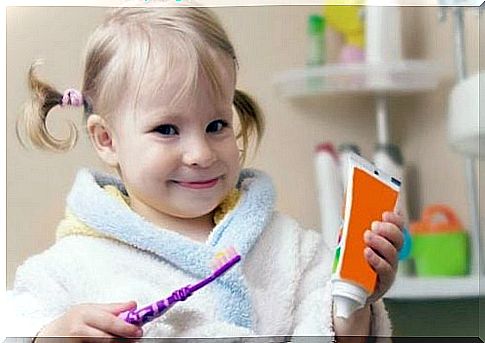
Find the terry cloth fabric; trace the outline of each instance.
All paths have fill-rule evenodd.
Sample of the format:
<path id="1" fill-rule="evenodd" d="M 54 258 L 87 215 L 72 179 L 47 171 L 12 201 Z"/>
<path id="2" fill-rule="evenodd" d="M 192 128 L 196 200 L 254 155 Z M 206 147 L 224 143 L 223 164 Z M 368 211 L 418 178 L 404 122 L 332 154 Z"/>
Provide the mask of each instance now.
<path id="1" fill-rule="evenodd" d="M 270 336 L 335 336 L 332 319 L 331 272 L 332 251 L 326 246 L 321 235 L 314 230 L 305 230 L 292 218 L 273 210 L 274 198 L 271 183 L 263 173 L 243 170 L 239 184 L 241 198 L 237 205 L 215 228 L 205 243 L 198 243 L 175 233 L 156 227 L 135 215 L 135 223 L 147 241 L 140 241 L 126 233 L 125 212 L 132 212 L 121 199 L 124 189 L 117 179 L 84 170 L 80 173 L 68 198 L 68 210 L 70 214 L 64 221 L 64 236 L 48 249 L 28 259 L 17 269 L 13 289 L 6 292 L 5 313 L 9 313 L 4 323 L 7 337 L 26 337 L 34 335 L 44 326 L 65 313 L 73 305 L 85 303 L 109 303 L 133 300 L 144 306 L 167 296 L 175 289 L 198 281 L 197 270 L 182 269 L 179 265 L 185 266 L 190 263 L 190 256 L 169 255 L 172 240 L 193 250 L 191 257 L 205 252 L 210 259 L 217 246 L 235 245 L 243 253 L 243 260 L 220 281 L 206 287 L 186 301 L 179 303 L 162 316 L 144 326 L 144 337 L 244 337 L 257 335 Z M 392 334 L 390 320 L 381 300 L 372 305 L 373 316 L 370 334 L 381 338 Z M 75 199 L 82 199 L 78 206 L 90 206 L 93 199 L 86 196 L 77 197 L 76 192 L 91 192 L 86 183 L 101 192 L 98 209 L 80 210 L 71 206 Z M 92 211 L 95 215 L 110 217 L 112 222 L 105 224 L 109 230 L 100 231 L 87 223 L 86 218 Z M 236 312 L 246 303 L 238 303 L 237 299 L 250 302 L 250 307 L 241 309 L 244 316 L 239 317 L 221 303 L 225 293 L 232 295 Z M 244 232 L 242 228 L 252 229 L 264 226 L 259 233 Z M 168 242 L 160 253 L 158 244 L 163 238 Z M 257 216 L 247 212 L 253 206 L 261 207 L 253 211 L 263 214 Z M 207 260 L 199 263 L 205 269 Z M 240 288 L 232 294 L 232 286 Z M 91 230 L 92 235 L 87 235 L 85 230 Z M 232 324 L 239 321 L 244 325 Z M 115 232 L 119 226 L 121 233 Z"/>
<path id="2" fill-rule="evenodd" d="M 229 213 L 213 230 L 206 244 L 200 244 L 177 233 L 154 225 L 143 218 L 106 192 L 103 187 L 109 185 L 115 186 L 122 193 L 127 193 L 120 179 L 110 175 L 84 169 L 79 172 L 67 200 L 67 209 L 82 222 L 102 235 L 110 237 L 145 251 L 151 252 L 171 263 L 178 268 L 198 278 L 202 279 L 211 273 L 210 262 L 217 252 L 232 245 L 243 259 L 251 249 L 263 230 L 270 222 L 274 209 L 275 192 L 271 180 L 263 172 L 247 169 L 242 171 L 238 185 L 242 193 L 237 212 Z M 218 311 L 225 321 L 247 328 L 251 327 L 251 318 L 252 308 L 247 288 L 241 273 L 241 268 L 237 266 L 214 282 L 219 286 Z M 251 187 L 246 186 L 251 182 Z"/>
<path id="3" fill-rule="evenodd" d="M 82 222 L 66 208 L 65 217 L 58 225 L 56 232 L 56 241 L 68 235 L 83 235 L 103 238 L 114 239 L 114 238 L 101 233 L 96 230 L 89 227 Z M 233 189 L 230 193 L 214 211 L 213 218 L 214 224 L 219 224 L 228 213 L 234 209 L 238 202 L 241 194 L 238 189 Z M 116 199 L 122 204 L 129 206 L 130 200 L 128 196 L 120 191 L 117 187 L 111 185 L 107 185 L 103 187 L 106 192 Z"/>

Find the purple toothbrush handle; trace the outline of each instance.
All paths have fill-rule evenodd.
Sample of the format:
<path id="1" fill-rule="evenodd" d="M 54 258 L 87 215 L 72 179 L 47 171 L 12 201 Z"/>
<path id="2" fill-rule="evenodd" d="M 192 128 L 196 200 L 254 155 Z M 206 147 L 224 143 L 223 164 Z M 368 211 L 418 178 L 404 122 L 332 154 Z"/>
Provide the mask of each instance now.
<path id="1" fill-rule="evenodd" d="M 119 317 L 123 319 L 127 322 L 134 325 L 141 326 L 161 316 L 171 307 L 177 302 L 186 300 L 186 299 L 193 294 L 190 290 L 190 286 L 187 286 L 175 291 L 167 298 L 156 302 L 144 307 L 140 309 L 135 309 L 121 313 Z"/>
<path id="2" fill-rule="evenodd" d="M 193 286 L 189 285 L 181 288 L 173 292 L 172 295 L 167 298 L 151 304 L 141 309 L 135 309 L 121 313 L 119 317 L 123 319 L 127 322 L 139 326 L 141 326 L 157 318 L 162 315 L 178 301 L 184 301 L 196 291 L 210 283 L 221 276 L 238 262 L 242 259 L 240 255 L 236 255 L 227 262 L 208 277 L 199 282 Z"/>
<path id="3" fill-rule="evenodd" d="M 242 259 L 240 255 L 236 255 L 227 262 L 208 277 L 199 282 L 193 286 L 190 286 L 190 290 L 192 293 L 196 291 L 205 286 L 224 274 L 227 271 L 231 268 Z"/>

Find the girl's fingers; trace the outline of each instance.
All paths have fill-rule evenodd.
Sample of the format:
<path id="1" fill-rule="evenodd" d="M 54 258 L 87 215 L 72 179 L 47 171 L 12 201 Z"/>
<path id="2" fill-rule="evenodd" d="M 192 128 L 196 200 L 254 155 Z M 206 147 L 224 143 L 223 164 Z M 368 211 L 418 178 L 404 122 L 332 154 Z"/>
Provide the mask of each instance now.
<path id="1" fill-rule="evenodd" d="M 367 300 L 368 303 L 373 303 L 382 297 L 382 296 L 391 286 L 393 282 L 395 275 L 392 267 L 386 261 L 370 248 L 366 247 L 364 250 L 364 254 L 367 260 L 370 265 L 376 272 L 378 281 L 374 292 Z"/>
<path id="2" fill-rule="evenodd" d="M 371 226 L 371 231 L 376 234 L 382 237 L 391 242 L 394 247 L 398 252 L 402 248 L 404 241 L 404 236 L 401 230 L 394 224 L 386 222 L 373 222 Z"/>
<path id="3" fill-rule="evenodd" d="M 386 289 L 392 284 L 394 277 L 394 270 L 392 266 L 385 260 L 370 248 L 366 247 L 364 250 L 364 253 L 367 260 L 371 267 L 375 270 L 378 275 L 379 281 L 379 288 Z"/>
<path id="4" fill-rule="evenodd" d="M 394 212 L 391 212 L 387 211 L 382 214 L 382 219 L 384 222 L 388 222 L 393 224 L 397 226 L 401 231 L 404 226 L 404 217 L 401 215 Z"/>
<path id="5" fill-rule="evenodd" d="M 118 315 L 123 312 L 126 311 L 130 310 L 137 307 L 137 303 L 134 301 L 128 301 L 130 302 L 120 303 L 100 304 L 99 305 L 100 308 L 104 310 L 113 314 Z"/>
<path id="6" fill-rule="evenodd" d="M 367 230 L 364 235 L 364 240 L 367 246 L 364 250 L 365 257 L 371 267 L 378 274 L 378 282 L 376 290 L 371 296 L 368 301 L 373 302 L 380 298 L 391 286 L 394 280 L 396 274 L 398 261 L 398 251 L 402 248 L 404 237 L 401 229 L 404 222 L 403 217 L 397 214 L 390 212 L 385 212 L 382 216 L 384 222 L 373 222 L 371 226 L 371 230 Z"/>
<path id="7" fill-rule="evenodd" d="M 142 332 L 141 328 L 132 324 L 127 323 L 122 319 L 117 316 L 118 310 L 120 313 L 124 311 L 122 309 L 128 310 L 134 307 L 125 308 L 127 306 L 116 307 L 115 303 L 107 305 L 99 305 L 102 310 L 90 313 L 90 315 L 85 318 L 85 323 L 92 327 L 118 337 L 142 337 Z M 115 313 L 108 311 L 108 309 L 111 309 L 116 308 Z"/>
<path id="8" fill-rule="evenodd" d="M 379 255 L 384 259 L 386 263 L 390 265 L 393 269 L 397 267 L 398 255 L 396 247 L 389 241 L 385 238 L 371 231 L 367 230 L 364 235 L 364 240 L 368 247 L 372 249 L 375 253 Z"/>

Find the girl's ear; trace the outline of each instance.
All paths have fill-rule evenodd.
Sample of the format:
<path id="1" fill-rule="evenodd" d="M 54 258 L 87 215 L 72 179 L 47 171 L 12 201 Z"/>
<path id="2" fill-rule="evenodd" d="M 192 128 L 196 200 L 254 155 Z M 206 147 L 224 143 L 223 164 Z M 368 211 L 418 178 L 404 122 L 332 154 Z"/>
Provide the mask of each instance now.
<path id="1" fill-rule="evenodd" d="M 87 128 L 91 141 L 99 156 L 105 163 L 112 167 L 118 167 L 118 158 L 116 150 L 115 142 L 112 129 L 109 126 L 105 119 L 100 116 L 96 114 L 91 114 L 87 119 Z"/>

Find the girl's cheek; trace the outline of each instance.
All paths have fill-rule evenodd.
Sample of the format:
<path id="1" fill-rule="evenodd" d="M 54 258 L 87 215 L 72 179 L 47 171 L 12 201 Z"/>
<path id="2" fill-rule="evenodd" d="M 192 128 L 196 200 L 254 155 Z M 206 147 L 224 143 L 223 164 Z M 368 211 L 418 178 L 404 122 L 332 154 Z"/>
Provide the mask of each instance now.
<path id="1" fill-rule="evenodd" d="M 239 148 L 237 144 L 237 142 L 234 136 L 233 136 L 226 140 L 222 146 L 225 151 L 224 154 L 227 156 L 231 156 L 232 158 L 240 156 L 239 155 Z"/>

